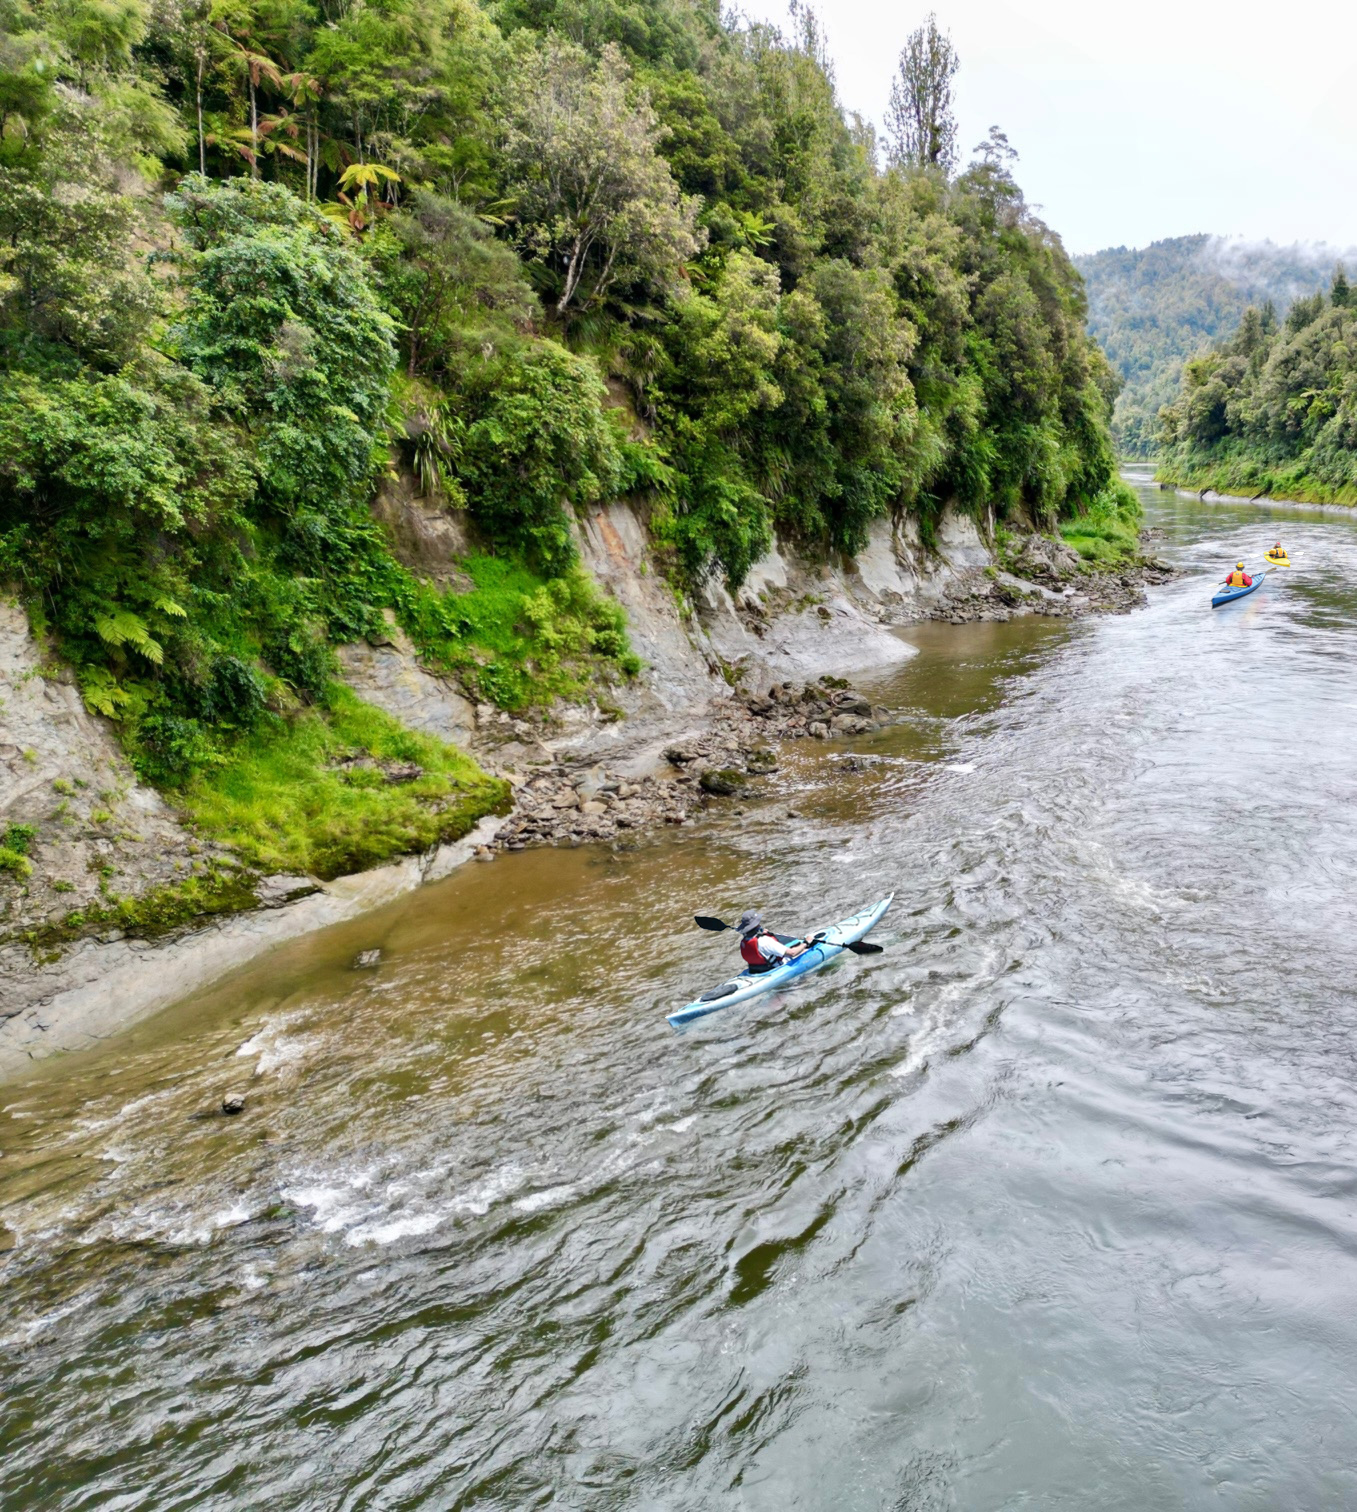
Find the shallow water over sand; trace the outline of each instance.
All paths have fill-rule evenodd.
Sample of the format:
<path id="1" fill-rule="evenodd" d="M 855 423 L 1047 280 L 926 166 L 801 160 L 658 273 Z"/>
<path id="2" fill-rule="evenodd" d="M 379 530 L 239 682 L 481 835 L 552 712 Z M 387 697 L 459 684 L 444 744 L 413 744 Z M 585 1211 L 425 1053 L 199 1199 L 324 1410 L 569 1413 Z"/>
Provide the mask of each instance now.
<path id="1" fill-rule="evenodd" d="M 793 748 L 750 811 L 629 852 L 536 851 L 472 867 L 369 918 L 287 948 L 107 1047 L 0 1090 L 0 1217 L 16 1247 L 0 1259 L 0 1500 L 6 1508 L 599 1507 L 936 1509 L 1340 1506 L 1357 1499 L 1357 1049 L 1357 631 L 1357 524 L 1339 516 L 1200 505 L 1147 493 L 1168 554 L 1191 570 L 1135 615 L 1090 623 L 918 628 L 919 656 L 876 693 L 908 720 L 848 746 Z M 823 923 L 893 889 L 880 958 L 842 960 L 794 989 L 672 1034 L 662 1014 L 728 974 L 732 947 L 688 922 L 758 903 L 783 930 Z M 1241 552 L 1254 561 L 1280 532 L 1298 565 L 1240 604 L 1212 614 L 1208 588 Z M 250 1098 L 241 1118 L 203 1117 L 235 1086 Z M 371 945 L 385 952 L 375 972 L 348 966 Z"/>

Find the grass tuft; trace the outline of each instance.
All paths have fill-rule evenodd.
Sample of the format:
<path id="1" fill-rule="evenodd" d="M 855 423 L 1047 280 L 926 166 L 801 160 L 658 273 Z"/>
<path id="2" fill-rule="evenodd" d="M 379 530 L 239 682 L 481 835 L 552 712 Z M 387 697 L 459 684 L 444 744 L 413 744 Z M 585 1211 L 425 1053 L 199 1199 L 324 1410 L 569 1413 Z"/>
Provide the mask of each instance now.
<path id="1" fill-rule="evenodd" d="M 424 584 L 402 603 L 402 622 L 427 659 L 458 671 L 477 695 L 511 711 L 550 705 L 555 698 L 574 699 L 586 694 L 603 674 L 634 676 L 643 666 L 628 645 L 624 610 L 599 590 L 581 567 L 575 565 L 559 577 L 546 579 L 512 558 L 474 555 L 459 564 L 472 580 L 472 590 L 441 594 Z"/>

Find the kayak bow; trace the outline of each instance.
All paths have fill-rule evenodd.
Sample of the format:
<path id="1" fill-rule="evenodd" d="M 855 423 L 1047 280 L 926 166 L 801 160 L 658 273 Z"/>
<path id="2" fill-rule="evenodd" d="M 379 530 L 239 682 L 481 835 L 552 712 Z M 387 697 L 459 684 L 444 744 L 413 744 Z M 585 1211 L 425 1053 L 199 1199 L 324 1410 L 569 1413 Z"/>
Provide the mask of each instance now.
<path id="1" fill-rule="evenodd" d="M 667 1016 L 668 1022 L 678 1029 L 699 1018 L 773 990 L 821 967 L 845 951 L 847 946 L 862 939 L 887 911 L 893 898 L 892 894 L 878 902 L 812 935 L 816 942 L 794 959 L 765 972 L 751 974 L 748 970 Z"/>

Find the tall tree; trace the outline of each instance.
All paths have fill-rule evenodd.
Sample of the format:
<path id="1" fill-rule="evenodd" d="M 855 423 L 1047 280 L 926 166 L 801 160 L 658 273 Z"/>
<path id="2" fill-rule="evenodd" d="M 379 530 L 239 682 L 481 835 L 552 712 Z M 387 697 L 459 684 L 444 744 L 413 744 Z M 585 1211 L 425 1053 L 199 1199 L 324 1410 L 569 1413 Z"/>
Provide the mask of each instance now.
<path id="1" fill-rule="evenodd" d="M 657 148 L 662 129 L 645 93 L 633 87 L 629 69 L 615 43 L 606 45 L 597 64 L 572 43 L 553 37 L 523 65 L 506 147 L 513 174 L 524 248 L 560 279 L 556 313 L 601 303 L 614 286 L 634 283 L 657 294 L 672 291 L 686 262 L 699 251 L 702 239 L 695 231 L 697 201 L 682 196 Z"/>
<path id="2" fill-rule="evenodd" d="M 939 30 L 935 15 L 931 12 L 923 25 L 913 32 L 902 50 L 892 87 L 887 115 L 888 159 L 894 165 L 949 172 L 957 162 L 957 126 L 953 111 L 953 81 L 960 63 L 949 34 Z"/>

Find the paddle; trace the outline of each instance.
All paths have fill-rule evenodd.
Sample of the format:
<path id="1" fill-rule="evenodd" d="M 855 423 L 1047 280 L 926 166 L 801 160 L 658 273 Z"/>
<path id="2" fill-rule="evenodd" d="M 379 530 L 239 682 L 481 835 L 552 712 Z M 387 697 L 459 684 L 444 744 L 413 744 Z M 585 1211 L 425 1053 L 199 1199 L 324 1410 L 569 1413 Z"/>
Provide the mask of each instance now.
<path id="1" fill-rule="evenodd" d="M 884 946 L 864 941 L 846 943 L 843 947 L 856 955 L 869 955 L 884 952 Z M 701 928 L 713 932 L 736 929 L 737 928 L 711 916 L 695 916 L 694 922 Z M 802 942 L 809 945 L 822 941 L 825 937 L 822 933 Z"/>

